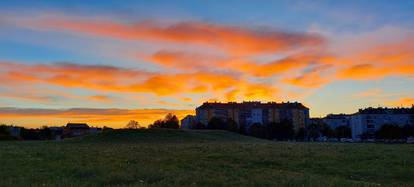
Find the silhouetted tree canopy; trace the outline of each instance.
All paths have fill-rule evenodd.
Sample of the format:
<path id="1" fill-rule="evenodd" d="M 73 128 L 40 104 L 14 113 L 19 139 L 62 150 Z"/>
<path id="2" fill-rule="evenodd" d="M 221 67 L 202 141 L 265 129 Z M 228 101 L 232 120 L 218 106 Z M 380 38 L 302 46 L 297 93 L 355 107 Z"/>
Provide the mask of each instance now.
<path id="1" fill-rule="evenodd" d="M 8 130 L 8 126 L 4 125 L 0 125 L 0 134 L 4 135 L 8 135 L 9 134 Z"/>
<path id="2" fill-rule="evenodd" d="M 194 122 L 196 123 L 192 124 L 192 129 L 205 129 L 206 127 L 203 123 L 199 122 Z"/>
<path id="3" fill-rule="evenodd" d="M 405 138 L 410 137 L 414 137 L 414 125 L 405 125 L 402 130 L 403 130 L 403 137 Z"/>
<path id="4" fill-rule="evenodd" d="M 134 120 L 130 120 L 126 126 L 125 128 L 130 129 L 139 129 L 140 127 L 140 126 L 138 122 Z"/>
<path id="5" fill-rule="evenodd" d="M 293 139 L 294 135 L 294 128 L 292 122 L 291 122 L 288 120 L 283 120 L 279 123 L 272 122 L 268 124 L 268 130 L 270 133 L 270 137 L 268 138 L 279 140 L 288 140 Z"/>
<path id="6" fill-rule="evenodd" d="M 165 117 L 164 119 L 160 119 L 155 121 L 153 124 L 148 127 L 150 128 L 167 128 L 178 129 L 179 127 L 179 122 L 178 118 L 174 115 L 170 113 L 168 113 Z"/>
<path id="7" fill-rule="evenodd" d="M 338 139 L 343 138 L 351 138 L 352 134 L 351 132 L 351 128 L 347 126 L 340 126 L 336 128 L 334 132 L 334 136 Z"/>
<path id="8" fill-rule="evenodd" d="M 315 140 L 320 137 L 321 133 L 319 128 L 319 124 L 311 124 L 307 126 L 307 137 L 311 140 Z"/>
<path id="9" fill-rule="evenodd" d="M 106 131 L 110 131 L 114 129 L 113 128 L 106 126 L 105 126 L 101 129 L 106 132 Z"/>
<path id="10" fill-rule="evenodd" d="M 324 136 L 330 138 L 334 136 L 334 132 L 330 126 L 325 123 L 322 123 L 320 127 L 320 131 L 323 137 Z"/>
<path id="11" fill-rule="evenodd" d="M 306 132 L 305 128 L 301 128 L 296 132 L 295 137 L 296 141 L 304 141 L 306 136 Z"/>
<path id="12" fill-rule="evenodd" d="M 230 118 L 229 117 L 226 121 L 226 125 L 225 126 L 226 130 L 234 132 L 238 132 L 239 128 L 237 122 Z"/>
<path id="13" fill-rule="evenodd" d="M 252 124 L 249 128 L 249 133 L 250 135 L 255 137 L 264 139 L 268 139 L 268 137 L 267 128 L 263 125 L 259 123 L 256 123 Z"/>
<path id="14" fill-rule="evenodd" d="M 400 139 L 403 138 L 403 133 L 402 128 L 397 125 L 388 124 L 384 124 L 376 133 L 376 137 L 379 139 L 383 139 L 390 140 Z"/>
<path id="15" fill-rule="evenodd" d="M 40 130 L 40 135 L 39 139 L 44 140 L 54 139 L 53 138 L 53 134 L 52 130 L 48 127 L 47 126 L 43 126 Z"/>
<path id="16" fill-rule="evenodd" d="M 207 128 L 210 129 L 223 129 L 224 131 L 225 127 L 224 128 L 225 124 L 225 123 L 223 119 L 218 117 L 212 117 L 208 123 Z"/>
<path id="17" fill-rule="evenodd" d="M 314 140 L 322 136 L 330 138 L 334 136 L 334 132 L 330 127 L 330 126 L 325 123 L 321 122 L 320 123 L 316 123 L 308 125 L 306 131 L 307 129 L 307 137 L 313 140 Z"/>
<path id="18" fill-rule="evenodd" d="M 15 138 L 10 135 L 9 130 L 8 131 L 9 126 L 4 125 L 0 125 L 0 140 L 14 140 Z"/>

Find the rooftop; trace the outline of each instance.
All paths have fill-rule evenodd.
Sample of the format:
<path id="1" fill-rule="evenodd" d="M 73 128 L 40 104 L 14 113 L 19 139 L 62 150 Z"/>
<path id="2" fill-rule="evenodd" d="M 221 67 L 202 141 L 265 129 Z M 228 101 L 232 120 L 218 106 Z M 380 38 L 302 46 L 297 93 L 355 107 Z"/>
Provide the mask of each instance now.
<path id="1" fill-rule="evenodd" d="M 85 123 L 67 123 L 66 127 L 68 128 L 75 129 L 75 128 L 82 129 L 89 129 L 89 126 Z"/>
<path id="2" fill-rule="evenodd" d="M 371 107 L 362 109 L 358 109 L 360 110 L 355 114 L 413 114 L 414 116 L 414 105 L 410 108 L 393 108 L 381 107 L 375 108 Z"/>
<path id="3" fill-rule="evenodd" d="M 254 107 L 263 108 L 293 108 L 304 109 L 308 109 L 307 107 L 300 103 L 296 102 L 284 102 L 280 103 L 274 102 L 265 102 L 263 103 L 259 101 L 245 101 L 240 103 L 234 102 L 229 102 L 225 103 L 219 102 L 204 102 L 201 106 L 197 107 L 198 109 L 209 108 L 250 108 Z"/>

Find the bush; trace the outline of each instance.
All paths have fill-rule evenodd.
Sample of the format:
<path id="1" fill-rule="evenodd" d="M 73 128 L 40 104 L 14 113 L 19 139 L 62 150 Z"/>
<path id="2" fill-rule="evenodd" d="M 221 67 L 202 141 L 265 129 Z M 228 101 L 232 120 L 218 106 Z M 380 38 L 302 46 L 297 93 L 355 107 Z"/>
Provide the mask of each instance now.
<path id="1" fill-rule="evenodd" d="M 16 140 L 16 138 L 10 135 L 2 134 L 0 134 L 0 140 Z"/>
<path id="2" fill-rule="evenodd" d="M 334 132 L 334 136 L 338 139 L 345 138 L 351 138 L 352 134 L 351 128 L 347 126 L 340 126 L 336 128 Z"/>
<path id="3" fill-rule="evenodd" d="M 0 125 L 0 135 L 9 135 L 9 130 L 8 129 L 9 127 L 5 125 Z"/>
<path id="4" fill-rule="evenodd" d="M 293 139 L 294 135 L 294 130 L 293 126 L 291 122 L 287 120 L 284 120 L 279 123 L 272 122 L 267 125 L 268 131 L 270 133 L 269 137 L 270 139 L 283 140 L 288 140 Z"/>
<path id="5" fill-rule="evenodd" d="M 265 139 L 268 139 L 269 137 L 267 132 L 267 128 L 261 124 L 259 123 L 254 123 L 254 124 L 250 126 L 249 130 L 249 134 L 254 137 Z"/>
<path id="6" fill-rule="evenodd" d="M 305 128 L 301 128 L 296 132 L 295 136 L 295 140 L 298 141 L 303 141 L 305 140 L 306 132 Z"/>
<path id="7" fill-rule="evenodd" d="M 212 117 L 208 123 L 207 126 L 208 129 L 220 129 L 224 130 L 225 129 L 224 126 L 224 120 L 222 118 L 216 117 Z"/>
<path id="8" fill-rule="evenodd" d="M 376 138 L 380 139 L 391 140 L 402 139 L 403 137 L 403 133 L 402 128 L 397 125 L 388 124 L 384 124 L 376 133 Z"/>

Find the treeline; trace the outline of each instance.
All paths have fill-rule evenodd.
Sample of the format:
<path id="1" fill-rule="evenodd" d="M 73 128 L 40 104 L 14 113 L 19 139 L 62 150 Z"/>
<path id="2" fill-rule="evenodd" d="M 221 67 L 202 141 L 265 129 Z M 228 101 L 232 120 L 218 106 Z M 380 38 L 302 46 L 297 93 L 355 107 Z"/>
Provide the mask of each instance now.
<path id="1" fill-rule="evenodd" d="M 352 136 L 352 132 L 350 126 L 339 126 L 333 129 L 328 125 L 324 123 L 318 123 L 310 124 L 305 127 L 301 128 L 295 130 L 292 122 L 288 120 L 284 120 L 279 123 L 273 122 L 266 124 L 255 123 L 247 127 L 242 125 L 237 124 L 234 120 L 215 117 L 210 119 L 207 125 L 196 123 L 192 124 L 192 129 L 215 129 L 226 130 L 263 139 L 278 140 L 314 141 L 338 141 L 342 139 L 350 139 Z M 396 125 L 388 124 L 384 124 L 379 130 L 371 133 L 364 133 L 360 139 L 365 140 L 373 139 L 377 141 L 405 140 L 409 137 L 414 137 L 414 125 L 407 125 L 403 127 Z"/>
<path id="2" fill-rule="evenodd" d="M 10 126 L 6 125 L 2 124 L 4 125 L 0 125 L 0 140 L 50 140 L 55 138 L 55 134 L 56 132 L 51 130 L 50 128 L 45 126 L 41 128 L 30 129 L 22 127 Z"/>
<path id="3" fill-rule="evenodd" d="M 283 120 L 279 123 L 275 122 L 271 122 L 266 124 L 255 123 L 247 127 L 246 126 L 237 124 L 234 120 L 230 119 L 225 119 L 214 117 L 210 119 L 206 127 L 202 124 L 198 123 L 194 124 L 192 128 L 197 129 L 203 128 L 212 129 L 217 129 L 226 130 L 239 133 L 241 134 L 253 136 L 258 138 L 281 141 L 286 140 L 306 141 L 309 140 L 319 140 L 319 138 L 326 136 L 330 138 L 334 138 L 338 139 L 351 137 L 351 130 L 349 127 L 343 126 L 337 128 L 333 130 L 328 126 L 326 125 L 313 124 L 306 127 L 300 128 L 295 130 L 292 122 L 288 120 Z"/>
<path id="4" fill-rule="evenodd" d="M 176 115 L 174 115 L 170 113 L 169 113 L 163 118 L 165 119 L 160 119 L 155 121 L 154 123 L 149 125 L 148 128 L 164 128 L 177 129 L 181 126 L 179 126 L 179 121 Z"/>
<path id="5" fill-rule="evenodd" d="M 362 140 L 368 139 L 387 140 L 404 140 L 408 138 L 409 137 L 414 137 L 414 125 L 406 125 L 402 127 L 397 125 L 391 124 L 384 124 L 379 130 L 371 133 L 364 133 L 361 137 Z"/>

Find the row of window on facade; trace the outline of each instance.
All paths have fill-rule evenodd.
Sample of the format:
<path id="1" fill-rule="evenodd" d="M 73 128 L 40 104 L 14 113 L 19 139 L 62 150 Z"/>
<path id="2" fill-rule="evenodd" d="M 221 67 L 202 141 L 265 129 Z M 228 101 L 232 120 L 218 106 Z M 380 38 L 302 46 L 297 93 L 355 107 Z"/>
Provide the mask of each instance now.
<path id="1" fill-rule="evenodd" d="M 300 103 L 262 103 L 258 102 L 238 103 L 231 103 L 206 103 L 196 108 L 196 116 L 188 116 L 181 121 L 182 127 L 187 128 L 191 127 L 190 123 L 200 123 L 206 125 L 210 119 L 214 117 L 229 118 L 233 120 L 238 124 L 242 124 L 247 127 L 255 123 L 265 124 L 271 122 L 279 122 L 283 120 L 287 120 L 291 122 L 296 130 L 314 122 L 315 121 L 321 121 L 334 129 L 340 126 L 346 126 L 351 128 L 353 139 L 359 139 L 362 134 L 379 130 L 384 124 L 389 124 L 401 126 L 410 125 L 414 125 L 414 105 L 410 108 L 371 108 L 361 109 L 357 112 L 353 114 L 330 114 L 323 118 L 309 118 L 309 109 Z"/>

